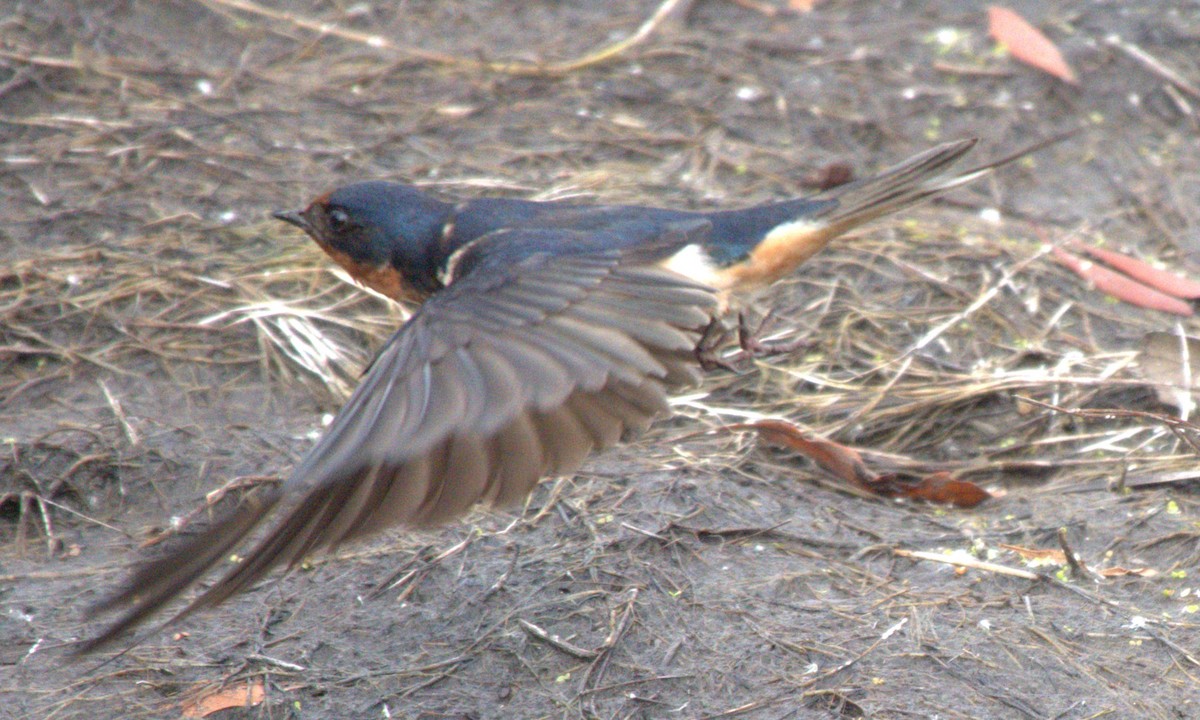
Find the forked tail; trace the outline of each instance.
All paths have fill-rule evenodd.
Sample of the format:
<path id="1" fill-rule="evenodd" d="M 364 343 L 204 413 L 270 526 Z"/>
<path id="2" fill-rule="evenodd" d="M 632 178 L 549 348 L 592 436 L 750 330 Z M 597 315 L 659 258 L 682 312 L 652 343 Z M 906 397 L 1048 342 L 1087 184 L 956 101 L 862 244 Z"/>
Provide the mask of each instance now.
<path id="1" fill-rule="evenodd" d="M 715 273 L 714 285 L 721 289 L 751 289 L 768 285 L 789 274 L 838 236 L 866 222 L 913 206 L 953 189 L 973 182 L 1008 164 L 1076 134 L 1072 131 L 1039 142 L 1005 157 L 962 172 L 951 173 L 950 168 L 977 144 L 977 139 L 966 139 L 943 144 L 912 157 L 874 176 L 847 184 L 818 195 L 758 208 L 751 214 L 743 211 L 741 218 L 747 227 L 766 225 L 770 230 L 757 237 L 747 233 L 745 238 L 753 243 L 740 247 L 741 256 Z"/>
<path id="2" fill-rule="evenodd" d="M 815 219 L 825 222 L 835 236 L 865 222 L 918 204 L 950 190 L 972 183 L 999 168 L 1075 135 L 1078 131 L 1072 130 L 1038 142 L 999 159 L 955 174 L 947 174 L 947 170 L 977 144 L 977 139 L 973 138 L 943 144 L 912 157 L 874 176 L 839 187 L 811 199 L 835 201 Z"/>

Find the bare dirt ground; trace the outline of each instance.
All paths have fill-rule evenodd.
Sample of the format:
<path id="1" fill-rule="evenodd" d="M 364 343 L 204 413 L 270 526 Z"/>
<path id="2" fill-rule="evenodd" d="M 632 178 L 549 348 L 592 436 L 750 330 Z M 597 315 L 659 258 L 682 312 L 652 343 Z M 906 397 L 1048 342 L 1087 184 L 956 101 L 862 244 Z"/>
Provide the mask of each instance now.
<path id="1" fill-rule="evenodd" d="M 1014 2 L 1059 44 L 1082 78 L 1074 88 L 994 52 L 983 6 L 959 0 L 920 3 L 828 0 L 808 15 L 774 15 L 727 0 L 700 0 L 612 58 L 556 73 L 553 68 L 628 37 L 655 11 L 656 3 L 278 2 L 269 12 L 231 0 L 9 1 L 0 24 L 0 607 L 0 717 L 543 718 L 1200 718 L 1200 508 L 1195 487 L 1195 433 L 1167 429 L 1162 406 L 1132 362 L 1144 333 L 1196 322 L 1114 303 L 1051 261 L 1044 246 L 1078 237 L 1200 274 L 1200 97 L 1109 37 L 1114 34 L 1200 85 L 1200 16 L 1185 2 Z M 578 477 L 544 482 L 525 508 L 478 515 L 438 532 L 403 533 L 339 551 L 165 631 L 151 631 L 128 653 L 67 662 L 69 643 L 98 629 L 83 611 L 119 583 L 170 521 L 201 509 L 205 493 L 232 481 L 285 475 L 401 314 L 349 284 L 295 231 L 267 217 L 343 182 L 369 178 L 403 179 L 456 195 L 499 194 L 726 208 L 806 192 L 805 182 L 836 161 L 865 174 L 941 140 L 978 135 L 980 161 L 1075 126 L 1084 133 L 951 198 L 873 227 L 825 252 L 766 300 L 813 345 L 737 376 L 720 372 L 642 440 L 596 458 Z M 954 471 L 998 493 L 973 511 L 860 497 L 804 461 L 720 426 L 760 415 L 782 417 L 844 443 Z M 1007 546 L 1058 550 L 1060 531 L 1092 570 L 1138 570 L 1097 580 L 1053 565 L 1034 567 Z M 898 555 L 898 550 L 986 560 L 1034 578 Z M 1078 417 L 1030 401 L 1066 408 L 1144 411 L 1150 415 Z"/>

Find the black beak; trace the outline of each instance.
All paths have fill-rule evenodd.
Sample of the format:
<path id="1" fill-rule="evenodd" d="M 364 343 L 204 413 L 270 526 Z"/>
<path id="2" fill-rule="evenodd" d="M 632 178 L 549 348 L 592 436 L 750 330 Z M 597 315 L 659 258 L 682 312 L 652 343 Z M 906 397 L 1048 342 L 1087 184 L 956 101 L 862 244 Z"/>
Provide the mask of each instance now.
<path id="1" fill-rule="evenodd" d="M 281 220 L 297 227 L 307 232 L 310 228 L 310 224 L 300 211 L 278 211 L 271 214 L 275 218 Z"/>

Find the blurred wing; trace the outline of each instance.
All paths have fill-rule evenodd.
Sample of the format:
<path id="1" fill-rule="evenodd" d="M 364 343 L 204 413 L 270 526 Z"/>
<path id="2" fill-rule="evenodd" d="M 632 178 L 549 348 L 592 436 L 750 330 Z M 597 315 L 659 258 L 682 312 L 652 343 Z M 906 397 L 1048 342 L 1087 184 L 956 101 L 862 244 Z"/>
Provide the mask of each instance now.
<path id="1" fill-rule="evenodd" d="M 667 389 L 699 380 L 694 351 L 700 332 L 717 308 L 713 291 L 651 264 L 708 232 L 707 223 L 689 223 L 656 229 L 650 242 L 597 251 L 590 235 L 582 244 L 572 231 L 538 231 L 535 243 L 510 230 L 502 242 L 482 242 L 456 267 L 465 268 L 446 289 L 434 295 L 385 345 L 330 428 L 282 486 L 248 496 L 234 512 L 165 557 L 139 569 L 126 588 L 94 609 L 94 613 L 132 602 L 128 613 L 79 650 L 87 653 L 159 609 L 231 552 L 269 513 L 278 519 L 236 566 L 172 619 L 220 602 L 254 582 L 278 564 L 292 565 L 311 551 L 395 525 L 424 526 L 455 518 L 480 501 L 507 503 L 523 498 L 542 476 L 575 471 L 590 450 L 614 444 L 626 431 L 640 430 L 665 409 Z M 583 250 L 567 257 L 529 250 L 545 246 L 547 232 Z M 526 248 L 516 259 L 511 248 Z"/>

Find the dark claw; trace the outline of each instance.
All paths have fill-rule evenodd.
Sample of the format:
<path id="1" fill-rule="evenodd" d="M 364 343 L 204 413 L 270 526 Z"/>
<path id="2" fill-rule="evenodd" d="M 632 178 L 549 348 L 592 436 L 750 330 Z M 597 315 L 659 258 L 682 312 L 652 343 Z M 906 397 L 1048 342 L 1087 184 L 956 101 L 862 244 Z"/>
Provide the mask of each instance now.
<path id="1" fill-rule="evenodd" d="M 695 356 L 702 369 L 707 372 L 717 369 L 724 369 L 733 372 L 739 372 L 733 363 L 721 358 L 718 353 L 719 348 L 728 339 L 730 332 L 724 325 L 721 318 L 713 318 L 705 329 L 696 345 Z"/>
<path id="2" fill-rule="evenodd" d="M 769 310 L 764 316 L 756 329 L 750 330 L 745 311 L 739 314 L 739 345 L 744 353 L 751 357 L 764 357 L 792 353 L 812 345 L 808 338 L 799 338 L 789 341 L 782 341 L 766 342 L 759 339 L 763 333 L 763 329 L 773 317 L 773 310 Z"/>
<path id="3" fill-rule="evenodd" d="M 739 366 L 752 359 L 792 353 L 810 346 L 811 342 L 805 338 L 799 338 L 789 341 L 766 342 L 759 339 L 763 329 L 774 314 L 769 310 L 755 329 L 750 328 L 747 313 L 739 311 L 738 320 L 738 343 L 741 351 L 725 357 L 718 356 L 717 350 L 728 339 L 730 332 L 718 319 L 714 319 L 705 330 L 696 347 L 695 352 L 697 360 L 705 371 L 709 371 L 720 368 L 737 373 L 743 371 Z"/>

